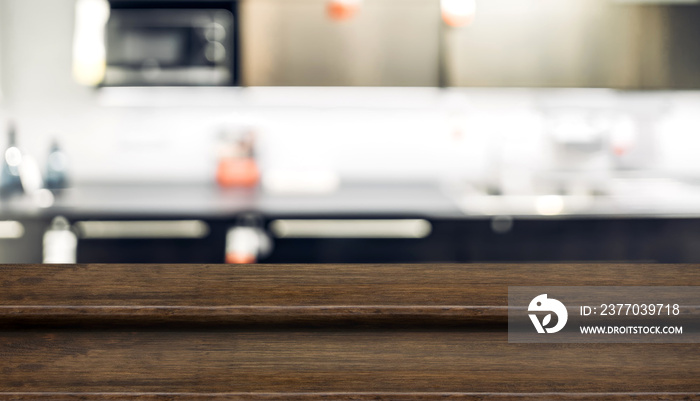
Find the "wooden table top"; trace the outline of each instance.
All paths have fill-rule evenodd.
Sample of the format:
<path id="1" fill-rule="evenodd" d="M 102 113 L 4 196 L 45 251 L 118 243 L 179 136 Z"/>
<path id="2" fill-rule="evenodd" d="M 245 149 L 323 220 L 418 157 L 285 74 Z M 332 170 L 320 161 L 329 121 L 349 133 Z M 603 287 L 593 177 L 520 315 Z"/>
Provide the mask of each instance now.
<path id="1" fill-rule="evenodd" d="M 510 344 L 507 340 L 507 286 L 621 286 L 700 286 L 700 265 L 541 264 L 481 265 L 430 264 L 424 265 L 0 265 L 0 400 L 283 400 L 546 400 L 700 400 L 700 344 Z"/>

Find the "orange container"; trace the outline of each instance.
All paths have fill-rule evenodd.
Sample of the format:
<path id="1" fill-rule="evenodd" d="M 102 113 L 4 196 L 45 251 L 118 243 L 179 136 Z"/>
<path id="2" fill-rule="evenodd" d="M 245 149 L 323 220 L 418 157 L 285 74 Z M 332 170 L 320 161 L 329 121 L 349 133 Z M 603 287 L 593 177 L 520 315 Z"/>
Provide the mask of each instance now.
<path id="1" fill-rule="evenodd" d="M 219 186 L 224 187 L 254 187 L 259 183 L 260 177 L 260 173 L 255 159 L 251 158 L 224 158 L 219 161 L 217 169 L 216 179 Z"/>

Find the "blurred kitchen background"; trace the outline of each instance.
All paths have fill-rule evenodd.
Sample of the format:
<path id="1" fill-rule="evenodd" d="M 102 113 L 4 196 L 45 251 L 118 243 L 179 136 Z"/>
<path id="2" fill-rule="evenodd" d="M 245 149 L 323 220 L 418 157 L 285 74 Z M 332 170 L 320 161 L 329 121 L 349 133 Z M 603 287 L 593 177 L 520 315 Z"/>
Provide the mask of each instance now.
<path id="1" fill-rule="evenodd" d="M 700 263 L 700 0 L 674 0 L 0 0 L 0 147 L 3 165 L 0 189 L 0 263 L 104 263 L 543 262 L 611 261 Z"/>

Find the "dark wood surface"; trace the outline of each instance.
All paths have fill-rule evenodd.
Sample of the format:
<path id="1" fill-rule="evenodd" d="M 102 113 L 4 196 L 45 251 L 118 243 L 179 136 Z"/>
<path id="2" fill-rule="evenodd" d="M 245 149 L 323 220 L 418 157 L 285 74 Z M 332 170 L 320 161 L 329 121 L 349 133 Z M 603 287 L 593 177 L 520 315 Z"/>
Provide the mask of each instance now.
<path id="1" fill-rule="evenodd" d="M 150 265 L 0 266 L 0 400 L 270 400 L 500 400 L 700 400 L 700 344 L 509 344 L 507 340 L 507 286 L 512 285 L 665 285 L 700 286 L 700 265 L 434 265 Z"/>

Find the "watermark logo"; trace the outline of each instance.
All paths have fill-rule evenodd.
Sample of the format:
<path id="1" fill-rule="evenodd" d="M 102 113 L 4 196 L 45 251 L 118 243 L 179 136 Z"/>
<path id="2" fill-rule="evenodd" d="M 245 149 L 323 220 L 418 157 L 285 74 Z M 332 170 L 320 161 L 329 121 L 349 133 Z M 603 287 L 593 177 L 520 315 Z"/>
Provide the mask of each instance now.
<path id="1" fill-rule="evenodd" d="M 550 312 L 549 314 L 545 315 L 541 323 L 536 314 L 530 313 L 529 316 L 538 333 L 556 333 L 563 329 L 568 319 L 568 313 L 564 304 L 557 300 L 552 298 L 547 298 L 547 294 L 542 294 L 535 297 L 530 303 L 528 307 L 529 312 Z M 556 314 L 557 318 L 556 324 L 552 327 L 546 327 L 552 322 L 552 314 Z"/>

